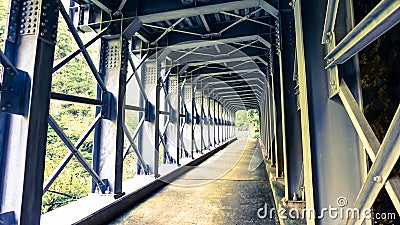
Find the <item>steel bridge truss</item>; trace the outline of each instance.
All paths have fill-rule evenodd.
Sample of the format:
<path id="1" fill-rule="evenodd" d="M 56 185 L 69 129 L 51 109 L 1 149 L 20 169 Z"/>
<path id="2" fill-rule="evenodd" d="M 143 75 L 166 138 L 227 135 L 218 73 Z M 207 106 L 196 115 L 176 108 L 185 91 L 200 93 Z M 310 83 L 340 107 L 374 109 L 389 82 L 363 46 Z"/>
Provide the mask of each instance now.
<path id="1" fill-rule="evenodd" d="M 212 4 L 208 1 L 185 1 L 152 7 L 153 1 L 135 1 L 83 0 L 71 1 L 69 7 L 52 0 L 10 0 L 5 50 L 0 52 L 0 62 L 4 68 L 1 84 L 0 113 L 1 218 L 11 217 L 17 224 L 39 224 L 42 196 L 51 186 L 74 156 L 92 178 L 92 193 L 113 193 L 117 198 L 123 195 L 123 167 L 125 158 L 134 153 L 138 166 L 138 174 L 150 174 L 157 178 L 161 175 L 160 168 L 162 164 L 181 164 L 225 143 L 235 137 L 235 111 L 249 109 L 257 109 L 260 117 L 260 140 L 268 160 L 276 169 L 275 180 L 282 179 L 285 185 L 285 203 L 291 204 L 294 195 L 310 209 L 319 210 L 330 205 L 335 205 L 338 197 L 345 197 L 349 206 L 359 209 L 371 208 L 380 190 L 385 188 L 398 212 L 400 212 L 400 179 L 394 167 L 400 155 L 399 141 L 400 123 L 398 109 L 382 144 L 376 137 L 362 112 L 357 58 L 356 54 L 400 21 L 400 2 L 395 0 L 383 0 L 358 24 L 354 27 L 352 1 L 329 0 L 325 3 L 318 1 L 268 1 L 262 0 L 222 1 Z M 82 54 L 97 83 L 97 98 L 89 98 L 51 92 L 51 75 L 78 56 Z M 75 144 L 49 113 L 50 101 L 63 101 L 96 106 L 96 117 Z M 44 173 L 48 124 L 52 128 L 70 151 L 45 182 Z M 53 65 L 59 14 L 65 23 L 79 48 Z M 94 135 L 93 164 L 88 163 L 79 150 L 92 132 Z M 125 115 L 129 110 L 139 114 L 138 124 L 133 133 L 128 127 Z M 102 42 L 99 51 L 100 65 L 96 66 L 87 49 L 98 41 Z M 96 35 L 86 43 L 82 41 L 79 32 L 95 31 Z M 346 224 L 361 224 L 366 217 L 357 220 L 350 218 Z M 325 217 L 320 224 L 335 224 L 334 220 Z M 131 95 L 138 104 L 128 104 Z M 314 224 L 316 219 L 310 217 L 307 224 Z M 374 164 L 367 168 L 367 158 Z M 325 19 L 321 17 L 321 11 L 326 13 Z"/>

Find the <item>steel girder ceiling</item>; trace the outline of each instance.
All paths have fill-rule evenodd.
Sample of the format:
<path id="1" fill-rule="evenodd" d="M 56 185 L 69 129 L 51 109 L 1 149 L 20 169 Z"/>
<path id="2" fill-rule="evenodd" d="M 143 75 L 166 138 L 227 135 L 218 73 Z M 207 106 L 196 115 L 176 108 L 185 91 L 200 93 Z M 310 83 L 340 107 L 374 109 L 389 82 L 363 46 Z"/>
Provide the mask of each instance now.
<path id="1" fill-rule="evenodd" d="M 218 81 L 229 87 L 217 91 L 235 94 L 241 96 L 240 91 L 254 89 L 252 101 L 258 104 L 261 100 L 261 95 L 264 85 L 269 85 L 266 78 L 270 71 L 269 64 L 270 48 L 274 48 L 275 38 L 275 21 L 278 15 L 277 5 L 275 1 L 254 0 L 230 1 L 221 0 L 213 1 L 179 1 L 160 3 L 154 0 L 146 1 L 133 1 L 84 0 L 75 2 L 92 5 L 92 9 L 102 12 L 102 23 L 98 20 L 88 21 L 84 26 L 88 25 L 95 29 L 108 25 L 106 21 L 122 21 L 121 26 L 128 27 L 135 19 L 139 19 L 142 25 L 132 38 L 132 52 L 140 57 L 145 53 L 151 54 L 157 52 L 157 57 L 166 58 L 169 63 L 166 69 L 185 66 L 186 71 L 182 78 L 195 78 L 199 81 L 203 77 L 213 77 L 213 82 Z M 237 98 L 225 99 L 228 103 L 237 102 Z M 216 84 L 212 84 L 207 88 L 214 88 Z M 231 80 L 239 80 L 236 82 L 228 82 Z M 201 82 L 211 82 L 209 79 Z"/>

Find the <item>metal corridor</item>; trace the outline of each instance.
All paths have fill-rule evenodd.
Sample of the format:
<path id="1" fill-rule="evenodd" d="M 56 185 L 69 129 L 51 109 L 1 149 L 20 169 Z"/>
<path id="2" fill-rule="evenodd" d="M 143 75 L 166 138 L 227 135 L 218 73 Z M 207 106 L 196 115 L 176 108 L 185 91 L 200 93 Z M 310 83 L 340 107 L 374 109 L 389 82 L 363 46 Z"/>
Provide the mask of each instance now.
<path id="1" fill-rule="evenodd" d="M 33 225 L 41 223 L 42 197 L 52 186 L 64 169 L 75 159 L 90 177 L 92 196 L 108 197 L 103 208 L 114 210 L 136 196 L 136 192 L 130 193 L 123 178 L 126 156 L 134 155 L 137 166 L 137 175 L 151 177 L 149 185 L 137 190 L 137 195 L 146 195 L 186 171 L 185 166 L 197 165 L 236 139 L 235 116 L 236 111 L 254 109 L 258 111 L 260 126 L 260 144 L 267 163 L 274 171 L 270 180 L 281 181 L 285 187 L 282 199 L 274 199 L 285 207 L 299 207 L 320 212 L 330 206 L 362 211 L 372 207 L 381 189 L 386 190 L 396 210 L 400 212 L 400 177 L 394 168 L 400 155 L 400 110 L 397 111 L 382 143 L 378 139 L 363 113 L 358 53 L 400 21 L 400 0 L 382 0 L 357 25 L 354 20 L 353 0 L 179 0 L 160 1 L 154 0 L 10 0 L 7 21 L 4 50 L 0 51 L 2 70 L 0 93 L 0 221 L 6 224 Z M 96 92 L 94 98 L 56 92 L 52 88 L 52 76 L 78 57 L 83 58 L 96 82 Z M 76 140 L 69 137 L 68 129 L 48 112 L 52 102 L 63 102 L 84 105 L 96 112 L 85 132 Z M 45 177 L 46 145 L 50 127 L 70 151 L 51 174 Z M 360 213 L 359 217 L 338 218 L 311 216 L 306 218 L 307 224 L 372 224 L 374 220 L 365 213 Z M 54 61 L 56 50 L 63 41 L 59 28 L 61 23 L 65 24 L 77 47 L 64 55 L 62 60 Z M 80 149 L 92 135 L 93 145 L 89 163 Z M 84 41 L 82 33 L 93 33 L 91 39 Z M 98 211 L 87 218 L 103 215 Z M 135 121 L 129 116 L 132 112 L 136 115 Z"/>

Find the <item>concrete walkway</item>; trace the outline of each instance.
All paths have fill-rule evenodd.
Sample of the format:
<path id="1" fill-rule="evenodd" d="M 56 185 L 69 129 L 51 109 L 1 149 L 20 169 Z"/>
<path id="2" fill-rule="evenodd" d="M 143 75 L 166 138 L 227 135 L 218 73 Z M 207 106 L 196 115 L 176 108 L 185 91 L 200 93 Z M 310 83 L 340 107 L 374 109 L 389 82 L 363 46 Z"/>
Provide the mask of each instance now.
<path id="1" fill-rule="evenodd" d="M 178 179 L 171 184 L 162 189 L 117 219 L 112 224 L 149 224 L 153 225 L 158 224 L 162 225 L 167 224 L 278 224 L 275 219 L 277 215 L 268 216 L 264 219 L 260 219 L 257 215 L 257 211 L 266 204 L 271 208 L 274 206 L 274 202 L 272 193 L 262 157 L 261 151 L 256 140 L 239 139 L 206 161 Z"/>

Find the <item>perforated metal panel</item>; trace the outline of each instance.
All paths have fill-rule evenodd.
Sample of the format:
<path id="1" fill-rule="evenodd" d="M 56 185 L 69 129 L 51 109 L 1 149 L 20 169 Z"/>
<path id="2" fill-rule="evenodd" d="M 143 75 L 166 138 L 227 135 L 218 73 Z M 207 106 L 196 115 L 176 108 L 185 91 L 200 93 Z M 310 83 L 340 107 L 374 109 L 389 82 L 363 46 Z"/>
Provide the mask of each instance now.
<path id="1" fill-rule="evenodd" d="M 145 76 L 145 84 L 156 84 L 158 71 L 157 72 L 157 67 L 155 63 L 147 63 L 145 66 L 145 71 L 144 71 L 146 75 Z"/>
<path id="2" fill-rule="evenodd" d="M 174 79 L 169 79 L 168 92 L 171 93 L 177 93 L 178 91 L 178 81 Z"/>
<path id="3" fill-rule="evenodd" d="M 20 30 L 20 34 L 21 36 L 26 35 L 32 35 L 36 34 L 38 28 L 38 24 L 40 9 L 40 5 L 38 0 L 27 0 L 22 2 L 22 11 L 23 11 L 21 15 L 20 24 L 21 29 Z M 12 5 L 14 5 L 16 1 L 13 1 Z M 46 8 L 46 5 L 42 7 Z M 14 15 L 10 16 L 14 18 Z M 43 23 L 47 23 L 44 20 Z M 42 12 L 45 13 L 47 12 Z"/>
<path id="4" fill-rule="evenodd" d="M 107 59 L 106 63 L 106 67 L 109 68 L 115 68 L 119 66 L 120 62 L 120 55 L 119 57 L 120 51 L 120 46 L 115 46 L 111 45 L 106 47 L 106 59 Z"/>
<path id="5" fill-rule="evenodd" d="M 199 104 L 201 104 L 202 93 L 200 92 L 196 92 L 195 95 L 195 102 Z"/>
<path id="6" fill-rule="evenodd" d="M 191 86 L 185 86 L 185 91 L 184 95 L 186 100 L 188 100 L 192 99 L 192 93 Z"/>
<path id="7" fill-rule="evenodd" d="M 208 108 L 209 107 L 208 100 L 207 98 L 204 98 L 203 103 L 204 108 Z"/>

